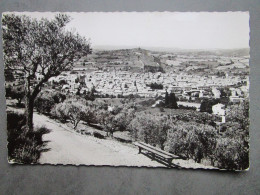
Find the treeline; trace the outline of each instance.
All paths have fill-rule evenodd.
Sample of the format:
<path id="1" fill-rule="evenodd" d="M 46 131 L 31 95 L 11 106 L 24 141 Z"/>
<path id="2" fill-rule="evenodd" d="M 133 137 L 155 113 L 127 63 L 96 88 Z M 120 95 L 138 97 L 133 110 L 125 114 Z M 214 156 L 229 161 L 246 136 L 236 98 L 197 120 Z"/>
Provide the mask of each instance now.
<path id="1" fill-rule="evenodd" d="M 248 103 L 244 103 L 240 106 L 234 105 L 230 108 L 227 114 L 227 122 L 225 128 L 216 126 L 214 116 L 208 113 L 203 113 L 192 111 L 186 114 L 171 115 L 160 112 L 154 114 L 138 109 L 139 104 L 123 104 L 119 106 L 110 107 L 105 101 L 88 101 L 82 98 L 70 97 L 66 99 L 61 95 L 57 93 L 43 95 L 42 93 L 37 99 L 36 109 L 42 113 L 48 114 L 64 123 L 69 121 L 76 130 L 78 124 L 83 121 L 90 125 L 93 124 L 99 124 L 108 136 L 113 137 L 114 131 L 129 131 L 133 141 L 139 140 L 160 148 L 187 159 L 192 159 L 196 162 L 200 163 L 204 161 L 210 162 L 211 165 L 221 168 L 228 169 L 245 169 L 249 167 L 248 154 L 249 147 L 248 142 L 249 135 L 248 132 L 249 125 L 248 112 Z M 44 102 L 44 105 L 53 105 L 43 107 L 41 102 Z M 47 100 L 51 103 L 46 103 Z"/>

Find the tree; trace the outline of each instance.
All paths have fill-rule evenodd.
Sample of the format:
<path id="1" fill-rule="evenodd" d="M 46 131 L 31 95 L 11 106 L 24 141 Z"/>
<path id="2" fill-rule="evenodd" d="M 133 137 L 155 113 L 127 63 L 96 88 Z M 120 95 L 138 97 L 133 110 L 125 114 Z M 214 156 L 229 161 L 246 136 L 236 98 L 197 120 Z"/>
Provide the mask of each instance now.
<path id="1" fill-rule="evenodd" d="M 227 120 L 232 122 L 236 122 L 240 124 L 240 128 L 246 131 L 247 133 L 249 130 L 249 101 L 248 99 L 243 102 L 237 105 L 232 105 L 227 108 Z"/>
<path id="2" fill-rule="evenodd" d="M 98 109 L 100 110 L 96 111 L 96 117 L 98 122 L 103 126 L 105 131 L 107 132 L 107 136 L 108 136 L 109 132 L 112 137 L 113 137 L 113 132 L 115 131 L 116 125 L 115 118 L 114 118 L 115 116 L 110 113 L 110 112 L 106 110 L 102 110 Z"/>
<path id="3" fill-rule="evenodd" d="M 216 147 L 216 132 L 213 127 L 192 122 L 188 123 L 180 121 L 177 121 L 168 132 L 168 137 L 166 145 L 166 149 L 171 152 L 177 155 L 193 159 L 197 162 L 200 163 L 203 158 L 212 158 L 214 155 L 214 151 Z"/>
<path id="4" fill-rule="evenodd" d="M 62 71 L 70 71 L 74 64 L 74 61 L 78 59 L 83 55 L 91 54 L 90 44 L 86 39 L 74 33 L 65 30 L 65 26 L 70 22 L 70 17 L 64 14 L 57 14 L 54 19 L 50 20 L 44 18 L 40 20 L 34 19 L 27 16 L 20 16 L 12 14 L 5 14 L 2 19 L 3 37 L 3 47 L 5 68 L 9 69 L 18 70 L 23 73 L 25 82 L 24 88 L 25 96 L 25 116 L 26 122 L 25 128 L 28 132 L 33 130 L 33 111 L 34 101 L 40 91 L 49 78 L 59 75 Z M 35 79 L 36 75 L 42 75 L 41 79 L 35 83 Z"/>
<path id="5" fill-rule="evenodd" d="M 12 71 L 11 71 L 7 69 L 4 71 L 5 77 L 5 81 L 7 82 L 11 82 L 15 81 L 15 79 Z"/>
<path id="6" fill-rule="evenodd" d="M 133 138 L 133 139 L 137 140 L 138 139 L 143 141 L 148 144 L 155 145 L 153 146 L 158 146 L 162 149 L 164 149 L 164 144 L 167 139 L 167 134 L 170 127 L 169 125 L 169 121 L 165 118 L 164 117 L 160 117 L 150 114 L 140 113 L 134 118 L 133 118 L 128 126 L 128 128 L 130 131 Z"/>
<path id="7" fill-rule="evenodd" d="M 156 83 L 152 83 L 149 85 L 151 88 L 152 89 L 163 89 L 163 85 L 161 84 L 159 84 L 155 82 Z"/>
<path id="8" fill-rule="evenodd" d="M 63 102 L 56 105 L 54 109 L 54 115 L 58 118 L 63 122 L 66 122 L 68 119 L 72 125 L 75 130 L 80 121 L 85 119 L 88 112 L 87 111 L 87 107 L 84 105 L 87 104 L 83 101 L 78 99 L 68 99 Z"/>
<path id="9" fill-rule="evenodd" d="M 169 96 L 167 91 L 166 89 L 165 98 L 165 106 L 167 107 L 169 103 Z"/>
<path id="10" fill-rule="evenodd" d="M 170 96 L 167 91 L 166 89 L 165 100 L 165 107 L 170 108 L 177 109 L 178 107 L 177 102 L 177 98 L 176 98 L 174 93 L 172 92 L 171 91 Z"/>
<path id="11" fill-rule="evenodd" d="M 18 101 L 17 105 L 21 105 L 23 99 L 25 94 L 23 89 L 22 86 L 16 86 L 12 88 L 11 89 L 10 94 L 9 94 L 12 99 L 16 99 Z"/>
<path id="12" fill-rule="evenodd" d="M 95 100 L 95 96 L 96 90 L 94 86 L 90 89 L 92 90 L 89 92 L 84 91 L 84 95 L 86 100 L 94 101 Z"/>
<path id="13" fill-rule="evenodd" d="M 59 103 L 64 101 L 66 98 L 67 97 L 63 94 L 57 91 L 44 90 L 42 91 L 41 91 L 35 100 L 35 101 L 34 105 L 37 111 L 44 114 L 49 114 L 54 106 Z"/>
<path id="14" fill-rule="evenodd" d="M 216 104 L 217 103 L 212 100 L 204 99 L 206 100 L 203 100 L 201 104 L 200 109 L 201 112 L 205 112 L 212 113 L 212 106 Z"/>
<path id="15" fill-rule="evenodd" d="M 169 98 L 169 108 L 177 109 L 178 108 L 177 101 L 177 100 L 174 93 L 172 92 L 171 91 Z"/>

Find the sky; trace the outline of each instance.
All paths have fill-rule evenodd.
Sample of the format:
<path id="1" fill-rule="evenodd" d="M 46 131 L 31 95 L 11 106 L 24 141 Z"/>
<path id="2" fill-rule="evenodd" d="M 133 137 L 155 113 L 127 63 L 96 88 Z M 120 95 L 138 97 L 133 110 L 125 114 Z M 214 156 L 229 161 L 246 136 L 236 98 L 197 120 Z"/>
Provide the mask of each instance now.
<path id="1" fill-rule="evenodd" d="M 195 49 L 226 49 L 249 48 L 249 12 L 87 12 L 85 13 L 67 12 L 73 18 L 66 28 L 69 30 L 73 29 L 81 35 L 89 39 L 93 48 L 103 48 L 107 47 L 122 48 L 140 47 L 143 48 L 156 48 Z M 39 18 L 43 17 L 52 18 L 56 14 L 49 12 L 25 12 L 20 14 L 24 14 Z"/>

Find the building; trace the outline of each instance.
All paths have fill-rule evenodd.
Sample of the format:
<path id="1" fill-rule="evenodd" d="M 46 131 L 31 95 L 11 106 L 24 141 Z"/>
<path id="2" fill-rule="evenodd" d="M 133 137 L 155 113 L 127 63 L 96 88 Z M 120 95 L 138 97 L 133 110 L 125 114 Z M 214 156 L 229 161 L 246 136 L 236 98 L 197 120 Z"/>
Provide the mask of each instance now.
<path id="1" fill-rule="evenodd" d="M 225 114 L 225 105 L 223 104 L 218 103 L 218 104 L 212 106 L 212 110 L 213 114 L 221 116 L 224 116 Z"/>

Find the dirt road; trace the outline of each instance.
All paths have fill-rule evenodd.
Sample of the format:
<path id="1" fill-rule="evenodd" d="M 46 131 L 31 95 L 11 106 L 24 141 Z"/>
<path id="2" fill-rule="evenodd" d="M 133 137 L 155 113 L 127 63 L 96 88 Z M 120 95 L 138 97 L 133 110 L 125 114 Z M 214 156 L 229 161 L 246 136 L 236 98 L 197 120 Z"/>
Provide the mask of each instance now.
<path id="1" fill-rule="evenodd" d="M 138 149 L 129 145 L 123 144 L 113 140 L 108 140 L 100 139 L 90 136 L 85 136 L 74 132 L 64 125 L 60 124 L 53 120 L 46 117 L 46 116 L 35 113 L 34 116 L 34 122 L 35 126 L 44 126 L 52 130 L 52 132 L 48 134 L 44 135 L 44 140 L 49 142 L 47 146 L 50 150 L 50 151 L 42 153 L 40 160 L 40 163 L 58 164 L 74 164 L 81 165 L 79 164 L 92 165 L 112 165 L 121 166 L 119 165 L 128 166 L 165 166 L 155 161 L 153 161 L 149 158 L 141 154 L 138 154 Z"/>
<path id="2" fill-rule="evenodd" d="M 35 112 L 34 115 L 34 126 L 44 126 L 52 131 L 51 132 L 43 136 L 44 141 L 48 141 L 47 147 L 51 150 L 42 153 L 40 158 L 39 163 L 44 164 L 59 164 L 90 165 L 99 165 L 122 166 L 135 166 L 142 167 L 140 166 L 151 167 L 166 167 L 165 165 L 146 156 L 142 154 L 138 154 L 138 148 L 137 148 L 130 144 L 124 144 L 114 140 L 110 139 L 99 139 L 92 136 L 78 134 L 72 129 L 67 126 L 49 118 L 45 115 L 41 115 Z M 213 169 L 214 167 L 202 165 L 202 164 L 195 163 L 191 160 L 174 159 L 172 162 L 173 166 L 185 168 L 204 168 Z M 8 109 L 17 112 L 22 112 L 22 110 L 8 107 Z"/>

